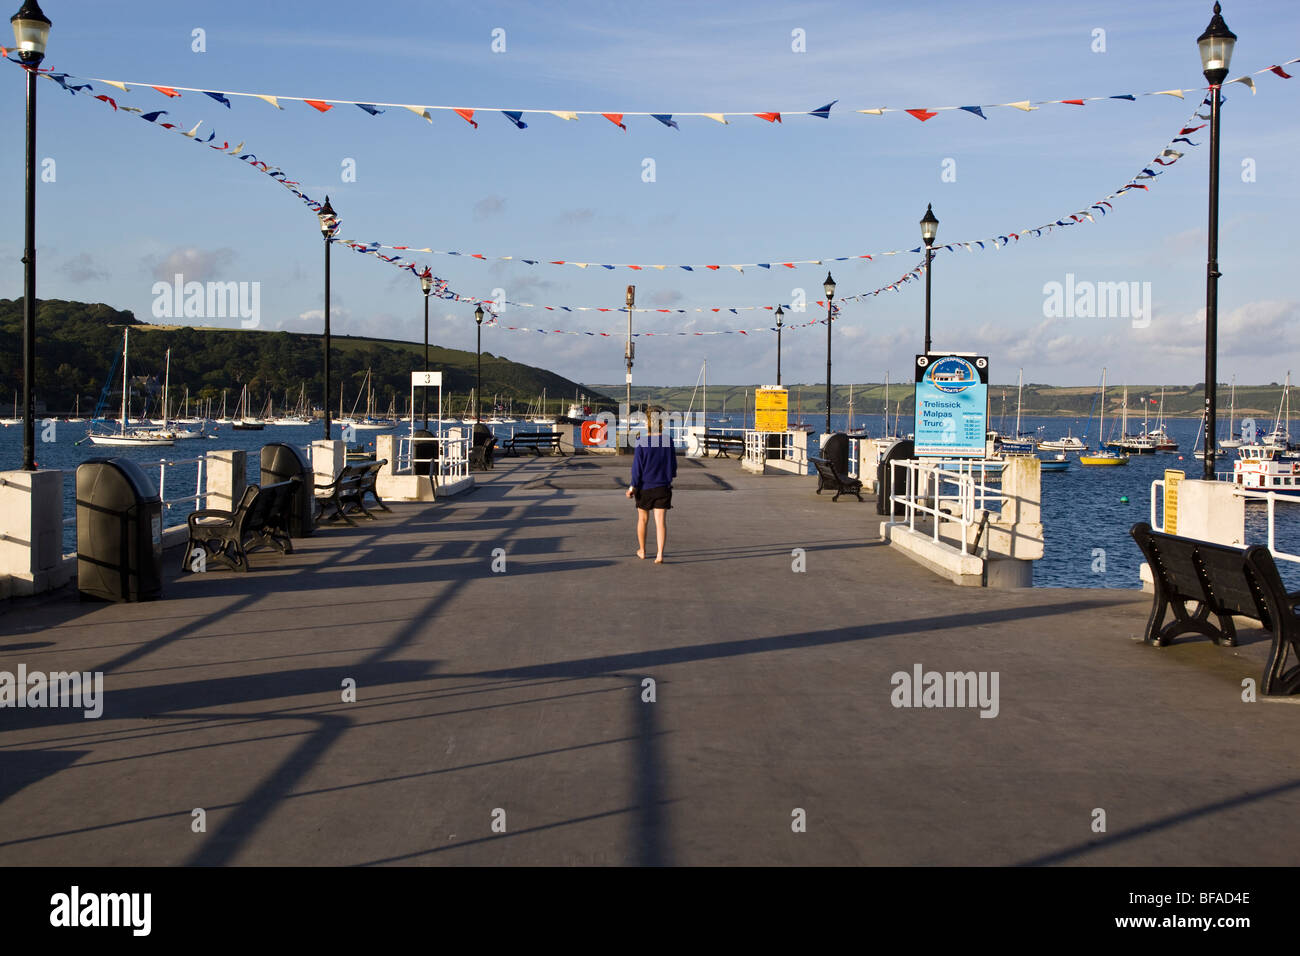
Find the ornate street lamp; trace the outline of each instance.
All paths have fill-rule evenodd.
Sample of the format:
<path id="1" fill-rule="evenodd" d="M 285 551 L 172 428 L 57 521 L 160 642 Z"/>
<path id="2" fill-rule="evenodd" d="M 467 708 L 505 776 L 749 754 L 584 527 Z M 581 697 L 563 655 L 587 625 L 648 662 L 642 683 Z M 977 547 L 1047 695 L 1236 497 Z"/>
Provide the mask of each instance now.
<path id="1" fill-rule="evenodd" d="M 26 100 L 25 231 L 24 255 L 23 360 L 23 470 L 34 471 L 35 415 L 36 279 L 35 218 L 36 164 L 36 90 L 37 68 L 44 58 L 51 22 L 42 12 L 36 0 L 27 0 L 11 20 L 18 54 L 27 71 Z"/>
<path id="2" fill-rule="evenodd" d="M 331 244 L 333 233 L 337 225 L 337 216 L 327 196 L 325 202 L 318 213 L 325 250 L 323 363 L 324 367 L 323 438 L 328 442 L 331 438 L 330 394 L 331 382 L 330 352 L 331 354 L 330 307 L 330 276 Z"/>
<path id="3" fill-rule="evenodd" d="M 826 423 L 825 436 L 831 435 L 831 336 L 833 301 L 836 285 L 829 271 L 823 285 L 826 297 L 827 311 L 827 373 L 826 396 Z"/>
<path id="4" fill-rule="evenodd" d="M 784 314 L 782 307 L 779 304 L 775 313 L 776 317 L 777 331 L 777 358 L 776 385 L 781 386 L 781 336 L 783 324 Z"/>
<path id="5" fill-rule="evenodd" d="M 427 268 L 420 276 L 420 283 L 424 298 L 424 372 L 429 372 L 429 350 L 428 331 L 429 309 L 429 298 L 433 284 L 431 270 Z M 424 430 L 428 430 L 427 401 L 427 387 L 422 390 L 422 408 L 424 423 Z"/>
<path id="6" fill-rule="evenodd" d="M 937 234 L 938 220 L 933 214 L 930 204 L 927 204 L 927 210 L 920 222 L 923 241 L 926 248 L 926 278 L 924 352 L 927 356 L 931 350 L 931 286 L 932 246 Z"/>
<path id="7" fill-rule="evenodd" d="M 474 313 L 477 330 L 477 343 L 476 347 L 477 359 L 475 402 L 475 421 L 477 425 L 481 420 L 481 329 L 484 313 L 481 305 L 477 305 Z"/>
<path id="8" fill-rule="evenodd" d="M 1198 40 L 1204 75 L 1210 87 L 1211 110 L 1210 127 L 1209 194 L 1206 312 L 1205 419 L 1206 437 L 1204 453 L 1204 480 L 1214 481 L 1216 418 L 1217 353 L 1217 286 L 1220 275 L 1217 262 L 1218 232 L 1220 131 L 1220 88 L 1227 76 L 1236 38 L 1222 18 L 1220 4 L 1215 2 L 1211 21 Z"/>

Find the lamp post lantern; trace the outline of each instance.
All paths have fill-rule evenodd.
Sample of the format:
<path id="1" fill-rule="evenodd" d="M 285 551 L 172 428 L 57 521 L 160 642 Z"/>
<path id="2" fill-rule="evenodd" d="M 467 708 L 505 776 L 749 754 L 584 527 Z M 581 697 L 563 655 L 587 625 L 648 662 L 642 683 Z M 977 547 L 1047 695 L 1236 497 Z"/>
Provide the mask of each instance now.
<path id="1" fill-rule="evenodd" d="M 1217 286 L 1220 275 L 1217 258 L 1218 241 L 1219 169 L 1220 145 L 1220 88 L 1227 76 L 1236 38 L 1221 16 L 1221 5 L 1215 2 L 1211 21 L 1198 40 L 1204 75 L 1210 87 L 1211 108 L 1210 131 L 1208 237 L 1207 264 L 1205 384 L 1205 417 L 1204 480 L 1214 480 L 1216 420 L 1217 348 Z"/>
<path id="2" fill-rule="evenodd" d="M 628 315 L 626 354 L 626 395 L 627 413 L 630 421 L 631 409 L 631 394 L 632 372 L 634 361 L 634 346 L 632 338 L 632 319 L 635 302 L 635 285 L 628 285 L 626 289 L 625 304 Z"/>
<path id="3" fill-rule="evenodd" d="M 831 379 L 831 332 L 833 313 L 833 300 L 835 289 L 835 283 L 829 271 L 823 285 L 826 297 L 827 309 L 827 373 L 826 396 L 826 421 L 825 436 L 829 436 L 831 432 L 831 398 L 832 394 Z"/>
<path id="4" fill-rule="evenodd" d="M 36 159 L 36 71 L 44 57 L 51 22 L 42 12 L 36 0 L 27 0 L 11 20 L 18 54 L 27 72 L 26 97 L 25 232 L 23 261 L 24 267 L 23 348 L 23 470 L 34 471 L 35 415 L 36 280 L 35 217 Z"/>
<path id="5" fill-rule="evenodd" d="M 777 337 L 777 357 L 776 380 L 777 387 L 781 385 L 781 337 L 783 324 L 784 314 L 783 308 L 779 304 L 776 309 Z"/>
<path id="6" fill-rule="evenodd" d="M 481 420 L 481 329 L 484 313 L 481 305 L 477 305 L 474 314 L 476 323 L 477 335 L 476 344 L 477 364 L 475 398 L 475 420 L 476 426 Z"/>
<path id="7" fill-rule="evenodd" d="M 424 372 L 429 372 L 429 347 L 428 336 L 429 298 L 432 287 L 432 273 L 428 267 L 420 276 L 420 283 L 424 298 Z M 427 399 L 427 387 L 422 392 L 422 413 L 424 424 L 424 430 L 428 430 Z"/>
<path id="8" fill-rule="evenodd" d="M 330 358 L 331 354 L 330 309 L 330 264 L 332 235 L 337 225 L 337 216 L 327 196 L 324 204 L 318 212 L 319 221 L 325 248 L 323 361 L 324 372 L 323 429 L 323 438 L 328 442 L 331 438 L 331 418 L 329 409 L 331 381 Z"/>
<path id="9" fill-rule="evenodd" d="M 920 221 L 923 241 L 926 249 L 926 278 L 925 311 L 924 354 L 929 354 L 931 350 L 931 288 L 932 246 L 937 234 L 938 221 L 932 211 L 931 205 L 927 203 L 927 210 L 924 216 Z"/>

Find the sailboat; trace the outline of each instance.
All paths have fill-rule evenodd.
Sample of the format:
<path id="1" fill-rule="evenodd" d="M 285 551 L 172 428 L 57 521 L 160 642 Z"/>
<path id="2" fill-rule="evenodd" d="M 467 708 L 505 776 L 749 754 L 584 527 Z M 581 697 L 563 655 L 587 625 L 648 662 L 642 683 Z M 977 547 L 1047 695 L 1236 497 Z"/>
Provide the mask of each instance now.
<path id="1" fill-rule="evenodd" d="M 1154 442 L 1154 450 L 1158 452 L 1176 452 L 1179 447 L 1178 443 L 1169 436 L 1163 419 L 1164 397 L 1164 389 L 1162 385 L 1160 399 L 1157 426 L 1149 431 L 1144 428 L 1144 434 Z"/>
<path id="2" fill-rule="evenodd" d="M 291 415 L 287 415 L 274 419 L 272 423 L 278 426 L 306 426 L 314 424 L 314 420 L 307 415 L 305 392 L 305 381 L 300 386 L 300 396 L 296 407 Z"/>
<path id="3" fill-rule="evenodd" d="M 264 430 L 265 422 L 248 416 L 248 389 L 246 383 L 242 388 L 240 401 L 236 416 L 231 425 L 233 430 Z"/>
<path id="4" fill-rule="evenodd" d="M 130 385 L 127 370 L 127 363 L 129 352 L 129 326 L 124 331 L 122 360 L 123 372 L 123 393 L 118 432 L 114 434 L 90 433 L 85 437 L 95 445 L 118 446 L 171 446 L 174 440 L 165 434 L 138 429 L 128 431 Z"/>
<path id="5" fill-rule="evenodd" d="M 1079 460 L 1080 464 L 1086 466 L 1111 466 L 1128 465 L 1129 457 L 1109 450 L 1099 441 L 1099 450 L 1094 454 L 1081 454 Z M 1099 436 L 1104 436 L 1104 422 L 1106 382 L 1106 371 L 1103 367 L 1100 401 Z"/>
<path id="6" fill-rule="evenodd" d="M 1001 450 L 1006 454 L 1033 454 L 1037 442 L 1035 436 L 1023 434 L 1021 430 L 1021 415 L 1023 384 L 1023 368 L 1019 373 L 1017 396 L 1016 428 L 1014 437 L 1000 439 Z"/>
<path id="7" fill-rule="evenodd" d="M 803 421 L 801 387 L 797 387 L 797 413 L 798 417 L 795 422 L 789 424 L 789 431 L 813 432 L 815 427 Z"/>
<path id="8" fill-rule="evenodd" d="M 72 417 L 65 419 L 65 423 L 83 423 L 87 420 L 80 416 L 79 405 L 79 394 L 75 396 L 74 407 L 74 413 Z"/>
<path id="9" fill-rule="evenodd" d="M 17 408 L 18 404 L 17 389 L 14 393 L 13 412 L 13 416 L 8 418 L 0 418 L 0 425 L 6 426 L 13 425 L 22 424 L 23 418 L 18 415 Z"/>
<path id="10" fill-rule="evenodd" d="M 1232 379 L 1231 390 L 1230 410 L 1228 438 L 1217 443 L 1220 449 L 1236 449 L 1241 447 L 1243 443 L 1237 435 L 1235 427 L 1235 374 Z"/>
<path id="11" fill-rule="evenodd" d="M 365 382 L 364 380 L 362 390 L 367 396 L 367 413 L 365 418 L 359 421 L 354 419 L 349 422 L 350 426 L 356 430 L 381 430 L 393 427 L 392 423 L 379 420 L 373 414 L 373 396 L 372 371 L 368 368 Z M 356 401 L 360 402 L 360 392 Z M 355 402 L 353 412 L 355 414 Z"/>
<path id="12" fill-rule="evenodd" d="M 731 418 L 726 413 L 726 394 L 724 393 L 722 401 L 722 410 L 720 416 L 714 419 L 716 424 L 730 424 Z"/>
<path id="13" fill-rule="evenodd" d="M 536 414 L 528 419 L 529 422 L 534 424 L 555 425 L 555 419 L 546 413 L 546 390 L 544 389 L 542 395 L 540 396 L 538 408 Z M 507 423 L 514 422 L 511 418 Z"/>

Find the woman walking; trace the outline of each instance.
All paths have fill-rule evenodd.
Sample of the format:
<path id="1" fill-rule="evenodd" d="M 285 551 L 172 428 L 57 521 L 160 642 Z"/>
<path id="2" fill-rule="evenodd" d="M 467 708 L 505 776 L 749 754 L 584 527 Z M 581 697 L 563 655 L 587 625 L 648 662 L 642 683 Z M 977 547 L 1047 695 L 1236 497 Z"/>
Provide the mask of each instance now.
<path id="1" fill-rule="evenodd" d="M 666 534 L 666 511 L 671 508 L 672 482 L 677 472 L 676 457 L 671 439 L 663 435 L 662 407 L 654 406 L 648 410 L 648 426 L 644 435 L 639 438 L 634 453 L 630 486 L 625 494 L 630 498 L 635 498 L 638 518 L 637 522 L 638 558 L 645 559 L 647 523 L 652 511 L 655 519 L 657 546 L 656 564 L 663 563 Z"/>

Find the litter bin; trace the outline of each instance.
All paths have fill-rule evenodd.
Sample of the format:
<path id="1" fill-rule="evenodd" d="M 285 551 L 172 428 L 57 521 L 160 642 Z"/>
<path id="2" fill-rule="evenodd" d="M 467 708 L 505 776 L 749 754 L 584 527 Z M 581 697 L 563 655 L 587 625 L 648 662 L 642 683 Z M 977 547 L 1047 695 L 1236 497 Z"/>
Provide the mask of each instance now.
<path id="1" fill-rule="evenodd" d="M 314 471 L 304 452 L 295 446 L 285 443 L 273 443 L 262 446 L 260 456 L 260 485 L 264 486 L 298 478 L 300 483 L 298 490 L 290 505 L 287 532 L 293 538 L 312 536 L 314 529 Z"/>
<path id="2" fill-rule="evenodd" d="M 153 482 L 135 462 L 124 458 L 94 458 L 82 463 L 76 471 L 77 569 L 80 596 L 107 601 L 145 601 L 159 599 L 162 590 L 161 575 L 161 501 Z"/>
<path id="3" fill-rule="evenodd" d="M 434 435 L 426 429 L 421 428 L 415 430 L 412 434 L 412 472 L 417 475 L 432 477 L 437 467 L 439 454 L 439 444 Z"/>
<path id="4" fill-rule="evenodd" d="M 877 513 L 881 515 L 891 514 L 889 504 L 892 494 L 892 475 L 894 470 L 890 462 L 907 459 L 915 459 L 914 442 L 909 440 L 902 440 L 894 444 L 877 467 Z M 903 514 L 905 510 L 902 505 L 894 503 L 891 517 Z"/>

